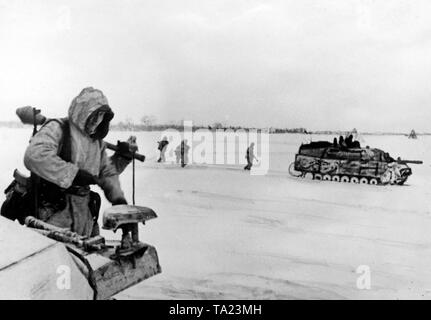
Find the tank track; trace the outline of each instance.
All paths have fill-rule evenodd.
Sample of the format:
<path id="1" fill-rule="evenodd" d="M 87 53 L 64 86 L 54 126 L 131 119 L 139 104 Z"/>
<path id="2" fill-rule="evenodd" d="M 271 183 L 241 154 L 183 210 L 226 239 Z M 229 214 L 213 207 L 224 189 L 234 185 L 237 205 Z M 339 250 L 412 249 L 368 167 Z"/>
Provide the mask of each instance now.
<path id="1" fill-rule="evenodd" d="M 352 175 L 345 175 L 347 174 L 339 175 L 337 174 L 333 175 L 329 174 L 315 173 L 308 171 L 296 171 L 294 168 L 294 162 L 289 165 L 289 174 L 294 177 L 299 177 L 304 178 L 308 175 L 311 175 L 313 180 L 318 180 L 338 182 L 349 183 L 364 184 L 379 185 L 383 184 L 379 177 L 371 177 Z"/>
<path id="2" fill-rule="evenodd" d="M 369 177 L 350 175 L 335 175 L 325 174 L 315 173 L 311 173 L 312 175 L 313 180 L 319 180 L 330 181 L 347 183 L 366 184 L 377 185 L 382 184 L 381 179 L 379 178 L 373 177 Z"/>

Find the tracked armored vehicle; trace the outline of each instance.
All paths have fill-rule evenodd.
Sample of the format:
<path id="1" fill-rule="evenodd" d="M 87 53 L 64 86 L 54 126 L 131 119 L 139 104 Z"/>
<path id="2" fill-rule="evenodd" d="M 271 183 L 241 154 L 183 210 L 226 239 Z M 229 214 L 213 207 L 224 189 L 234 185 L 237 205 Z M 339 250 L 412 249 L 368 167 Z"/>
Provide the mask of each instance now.
<path id="1" fill-rule="evenodd" d="M 301 145 L 295 157 L 295 161 L 289 166 L 289 172 L 292 176 L 299 177 L 304 177 L 310 174 L 313 179 L 341 182 L 348 182 L 366 184 L 394 184 L 401 185 L 405 183 L 408 178 L 412 173 L 412 169 L 407 165 L 410 163 L 421 164 L 423 161 L 394 159 L 388 153 L 376 148 L 364 148 L 358 147 L 348 148 L 330 142 L 322 141 Z"/>

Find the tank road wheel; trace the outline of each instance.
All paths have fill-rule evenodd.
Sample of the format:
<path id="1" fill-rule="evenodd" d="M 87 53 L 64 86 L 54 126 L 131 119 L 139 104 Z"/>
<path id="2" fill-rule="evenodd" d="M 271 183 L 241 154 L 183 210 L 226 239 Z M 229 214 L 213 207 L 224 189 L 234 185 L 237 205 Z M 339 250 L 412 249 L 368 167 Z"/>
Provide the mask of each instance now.
<path id="1" fill-rule="evenodd" d="M 331 176 L 327 174 L 326 173 L 323 177 L 323 180 L 326 181 L 331 181 Z"/>
<path id="2" fill-rule="evenodd" d="M 341 181 L 340 180 L 340 177 L 338 175 L 334 175 L 333 177 L 332 175 L 332 181 L 337 182 Z"/>
<path id="3" fill-rule="evenodd" d="M 368 184 L 368 179 L 366 177 L 362 177 L 359 181 L 360 184 Z"/>
<path id="4" fill-rule="evenodd" d="M 347 176 L 342 176 L 340 180 L 340 181 L 346 183 L 344 182 L 349 182 L 350 180 L 351 179 Z"/>
<path id="5" fill-rule="evenodd" d="M 369 182 L 369 184 L 373 185 L 377 185 L 378 184 L 378 180 L 375 178 L 371 178 Z"/>
<path id="6" fill-rule="evenodd" d="M 317 173 L 318 174 L 314 174 L 313 178 L 316 180 L 322 180 L 322 175 Z"/>
<path id="7" fill-rule="evenodd" d="M 309 172 L 304 172 L 304 178 L 313 179 L 314 178 L 313 173 Z"/>
<path id="8" fill-rule="evenodd" d="M 350 180 L 351 183 L 357 183 L 355 184 L 359 183 L 359 179 L 356 177 L 352 177 Z"/>

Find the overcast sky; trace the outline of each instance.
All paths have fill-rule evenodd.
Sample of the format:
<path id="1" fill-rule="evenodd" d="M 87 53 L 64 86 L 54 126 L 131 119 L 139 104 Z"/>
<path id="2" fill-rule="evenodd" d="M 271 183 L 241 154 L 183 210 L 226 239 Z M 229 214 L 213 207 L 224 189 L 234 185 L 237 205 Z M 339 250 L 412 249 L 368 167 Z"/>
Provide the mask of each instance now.
<path id="1" fill-rule="evenodd" d="M 309 129 L 349 129 L 356 127 L 360 131 L 410 131 L 412 127 L 419 131 L 431 131 L 431 1 L 369 0 L 262 1 L 254 0 L 137 1 L 111 0 L 84 1 L 0 0 L 0 105 L 3 120 L 15 119 L 15 107 L 26 105 L 42 107 L 47 116 L 64 116 L 73 98 L 86 86 L 98 87 L 105 93 L 116 115 L 113 121 L 121 121 L 129 117 L 137 121 L 144 115 L 153 115 L 161 122 L 185 119 L 201 124 L 219 122 L 235 125 L 291 127 L 305 127 Z"/>

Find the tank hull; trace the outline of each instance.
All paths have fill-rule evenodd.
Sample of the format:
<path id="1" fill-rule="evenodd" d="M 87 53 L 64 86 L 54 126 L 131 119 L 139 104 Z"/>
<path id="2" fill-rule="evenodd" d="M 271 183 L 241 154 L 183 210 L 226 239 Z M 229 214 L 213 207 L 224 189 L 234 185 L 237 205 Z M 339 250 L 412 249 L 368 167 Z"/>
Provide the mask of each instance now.
<path id="1" fill-rule="evenodd" d="M 334 176 L 336 175 L 340 176 L 359 177 L 365 177 L 370 179 L 374 178 L 380 181 L 380 177 L 385 173 L 388 168 L 388 164 L 376 161 L 371 161 L 367 163 L 362 163 L 358 161 L 328 159 L 324 159 L 301 155 L 297 154 L 295 157 L 295 170 L 298 171 L 308 173 Z"/>
<path id="2" fill-rule="evenodd" d="M 301 146 L 293 164 L 293 168 L 296 173 L 289 171 L 293 176 L 305 176 L 310 173 L 314 179 L 346 182 L 379 184 L 404 184 L 412 173 L 411 168 L 404 163 L 395 162 L 388 154 L 378 149 L 367 149 L 363 148 L 351 149 L 340 149 L 326 145 L 323 147 L 318 147 L 314 148 Z"/>

